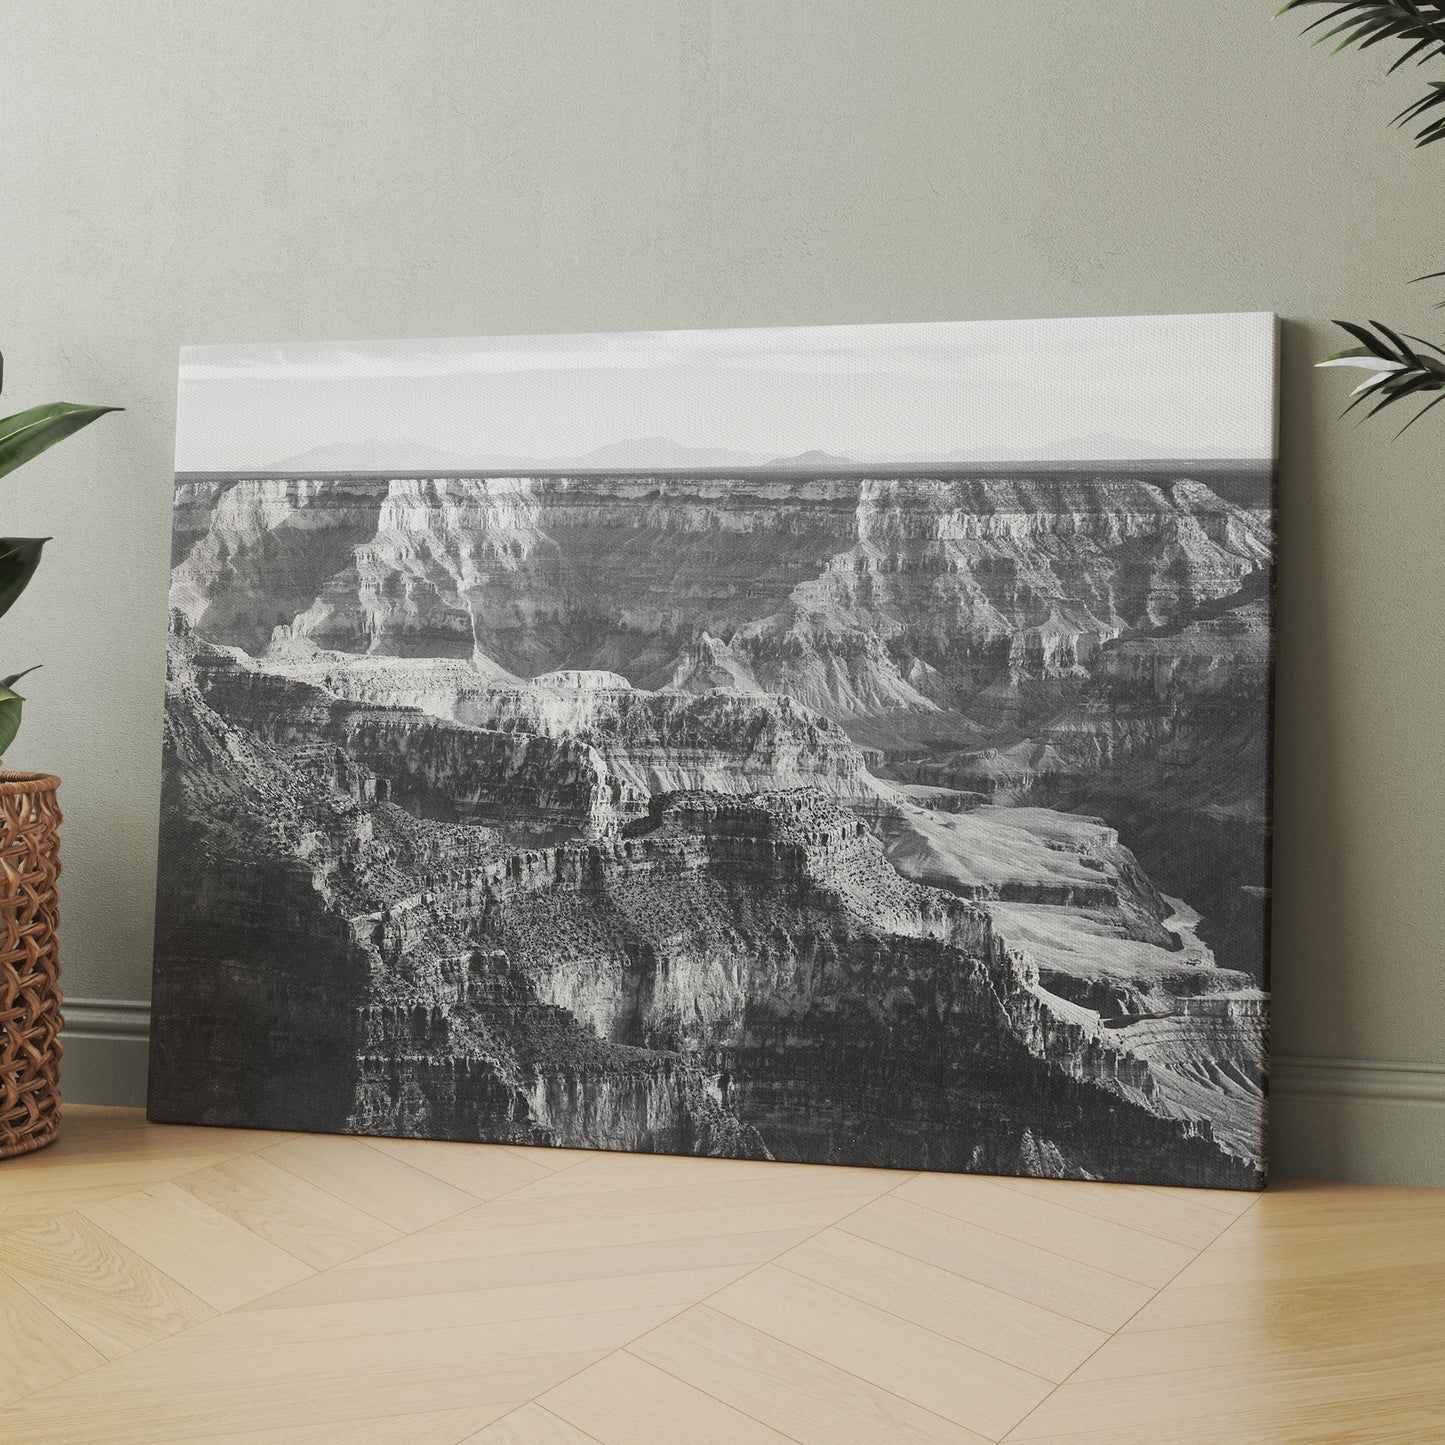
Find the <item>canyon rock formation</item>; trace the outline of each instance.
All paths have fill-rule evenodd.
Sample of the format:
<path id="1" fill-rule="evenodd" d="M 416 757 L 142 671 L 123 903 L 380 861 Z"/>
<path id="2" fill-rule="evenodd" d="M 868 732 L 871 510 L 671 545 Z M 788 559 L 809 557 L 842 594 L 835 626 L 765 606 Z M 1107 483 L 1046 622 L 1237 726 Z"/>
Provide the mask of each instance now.
<path id="1" fill-rule="evenodd" d="M 182 476 L 177 483 L 151 1108 L 155 1118 L 310 1129 L 1246 1187 L 1262 1181 L 1265 1071 L 1271 540 L 1267 473 L 1252 504 L 1223 498 L 1196 476 L 1100 470 L 1021 475 L 370 477 Z"/>

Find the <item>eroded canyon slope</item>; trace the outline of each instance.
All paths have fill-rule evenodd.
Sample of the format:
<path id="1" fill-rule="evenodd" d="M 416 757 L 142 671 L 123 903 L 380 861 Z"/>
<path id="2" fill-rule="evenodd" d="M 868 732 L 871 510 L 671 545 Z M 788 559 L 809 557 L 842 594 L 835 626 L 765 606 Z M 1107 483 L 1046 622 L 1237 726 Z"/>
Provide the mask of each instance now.
<path id="1" fill-rule="evenodd" d="M 1267 508 L 1224 500 L 1195 478 L 1072 474 L 1027 477 L 180 478 L 177 497 L 152 1109 L 159 1118 L 1248 1187 L 1262 1178 L 1270 542 Z"/>

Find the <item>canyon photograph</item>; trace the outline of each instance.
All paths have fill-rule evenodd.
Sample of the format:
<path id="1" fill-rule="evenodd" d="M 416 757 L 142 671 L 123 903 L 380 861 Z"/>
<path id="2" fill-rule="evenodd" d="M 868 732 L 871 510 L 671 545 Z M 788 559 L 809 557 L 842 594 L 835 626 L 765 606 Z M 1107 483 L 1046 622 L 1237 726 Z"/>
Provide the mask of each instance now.
<path id="1" fill-rule="evenodd" d="M 1243 1189 L 1262 1188 L 1265 1170 L 1274 539 L 1274 318 L 1244 314 L 187 348 L 182 354 L 169 612 L 149 1116 L 158 1121 Z"/>

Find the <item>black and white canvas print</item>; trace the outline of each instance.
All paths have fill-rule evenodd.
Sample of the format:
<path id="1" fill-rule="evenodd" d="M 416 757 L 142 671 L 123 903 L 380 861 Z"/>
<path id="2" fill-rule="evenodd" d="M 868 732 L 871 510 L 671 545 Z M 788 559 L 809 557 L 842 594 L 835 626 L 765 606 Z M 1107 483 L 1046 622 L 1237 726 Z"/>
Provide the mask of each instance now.
<path id="1" fill-rule="evenodd" d="M 166 1121 L 1239 1188 L 1263 1182 L 1266 1060 L 1275 323 L 1251 314 L 188 348 L 181 360 L 149 1116 Z"/>

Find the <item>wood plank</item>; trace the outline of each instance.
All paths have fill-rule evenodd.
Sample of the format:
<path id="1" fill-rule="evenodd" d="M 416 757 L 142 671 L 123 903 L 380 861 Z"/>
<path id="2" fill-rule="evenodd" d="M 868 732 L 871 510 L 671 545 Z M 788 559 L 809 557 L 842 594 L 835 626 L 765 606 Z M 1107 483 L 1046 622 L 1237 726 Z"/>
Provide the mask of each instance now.
<path id="1" fill-rule="evenodd" d="M 1123 1380 L 1098 1380 L 1064 1383 L 1006 1438 L 1033 1441 L 1088 1430 L 1110 1433 L 1115 1439 L 1153 1429 L 1156 1440 L 1165 1438 L 1165 1425 L 1191 1430 L 1212 1424 L 1218 1440 L 1262 1441 L 1330 1440 L 1331 1434 L 1300 1434 L 1298 1420 L 1313 1409 L 1317 1422 L 1329 1422 L 1350 1410 L 1389 1429 L 1395 1400 L 1408 1398 L 1445 1407 L 1445 1387 L 1440 1384 L 1438 1351 L 1423 1370 L 1416 1361 L 1398 1367 L 1373 1363 L 1333 1371 L 1314 1366 L 1302 1371 L 1264 1364 L 1249 1370 L 1201 1369 Z M 1435 1414 L 1435 1434 L 1422 1439 L 1438 1438 L 1445 1412 Z"/>
<path id="2" fill-rule="evenodd" d="M 41 1226 L 0 1236 L 0 1265 L 102 1355 L 114 1359 L 212 1317 L 215 1310 L 80 1214 L 67 1214 Z"/>
<path id="3" fill-rule="evenodd" d="M 81 1212 L 95 1224 L 217 1310 L 223 1311 L 309 1276 L 313 1271 L 298 1259 L 172 1183 L 164 1183 L 87 1205 Z"/>
<path id="4" fill-rule="evenodd" d="M 463 1445 L 598 1445 L 595 1439 L 533 1402 L 522 1406 L 469 1438 Z"/>
<path id="5" fill-rule="evenodd" d="M 1260 1401 L 1234 1406 L 1226 1399 L 1191 1417 L 1157 1416 L 1145 1424 L 1124 1427 L 1113 1425 L 1097 1430 L 1080 1427 L 1049 1435 L 1010 1433 L 1008 1441 L 1030 1440 L 1030 1445 L 1221 1445 L 1247 1442 L 1251 1445 L 1423 1445 L 1440 1440 L 1445 1419 L 1445 1386 L 1381 1399 L 1321 1405 L 1293 1397 L 1276 1402 Z"/>
<path id="6" fill-rule="evenodd" d="M 1034 1412 L 1007 1438 L 1120 1444 L 1240 1439 L 1279 1441 L 1413 1441 L 1445 1434 L 1445 1387 L 1441 1387 L 1439 1341 L 1445 1334 L 1445 1264 L 1430 1257 L 1445 1201 L 1422 1191 L 1385 1191 L 1345 1186 L 1306 1186 L 1270 1191 Z M 1353 1200 L 1353 1215 L 1339 1209 L 1342 1196 Z"/>
<path id="7" fill-rule="evenodd" d="M 1136 1187 L 1146 1187 L 1154 1191 L 1237 1217 L 1252 1208 L 1264 1196 L 1264 1191 L 1243 1191 L 1158 1185 Z"/>
<path id="8" fill-rule="evenodd" d="M 43 1153 L 1 1168 L 0 1266 L 0 1431 L 6 1445 L 218 1439 L 237 1445 L 415 1439 L 425 1444 L 674 1440 L 683 1421 L 690 1440 L 971 1441 L 1000 1434 L 1026 1387 L 1039 1397 L 1006 1438 L 1074 1445 L 1204 1445 L 1223 1441 L 1413 1443 L 1445 1437 L 1438 1343 L 1445 1335 L 1445 1192 L 1311 1183 L 1274 1186 L 1263 1196 L 1052 1181 L 899 1174 L 742 1161 L 219 1131 L 147 1125 L 135 1111 L 103 1111 Z M 257 1258 L 301 1275 L 220 1315 L 169 1273 L 248 1297 L 257 1286 Z M 1155 1294 L 1149 1286 L 1181 1252 L 1203 1251 Z"/>
<path id="9" fill-rule="evenodd" d="M 479 1327 L 494 1324 L 642 1311 L 674 1313 L 729 1285 L 750 1267 L 744 1265 L 722 1268 L 644 1273 L 621 1277 L 530 1283 L 439 1295 L 387 1297 L 268 1310 L 234 1311 L 186 1334 L 174 1353 L 267 1345 L 283 1350 L 314 1343 L 336 1343 L 360 1336 L 386 1336 L 398 1341 L 412 1332 Z"/>
<path id="10" fill-rule="evenodd" d="M 485 1219 L 499 1226 L 521 1222 L 531 1225 L 636 1217 L 640 1213 L 661 1215 L 716 1211 L 735 1205 L 742 1207 L 826 1203 L 836 1203 L 840 1211 L 854 1208 L 888 1191 L 892 1175 L 867 1171 L 820 1171 L 805 1173 L 773 1170 L 743 1177 L 709 1179 L 704 1176 L 681 1182 L 660 1181 L 643 1190 L 589 1189 L 549 1192 L 546 1185 L 496 1199 L 486 1206 Z M 449 1225 L 445 1223 L 433 1233 L 442 1234 L 450 1227 L 467 1228 L 471 1225 L 455 1215 Z M 581 1175 L 590 1166 L 580 1165 L 567 1176 Z"/>
<path id="11" fill-rule="evenodd" d="M 1056 1254 L 1156 1289 L 1163 1286 L 1191 1261 L 1199 1251 L 1096 1215 L 1083 1213 L 1048 1199 L 1002 1187 L 985 1178 L 931 1174 L 918 1176 L 897 1188 L 893 1197 L 936 1210 L 1013 1239 L 1045 1247 Z"/>
<path id="12" fill-rule="evenodd" d="M 1309 1319 L 1293 1340 L 1274 1328 L 1255 1330 L 1240 1327 L 1235 1321 L 1162 1330 L 1123 1330 L 1114 1336 L 1072 1376 L 1069 1383 L 1167 1376 L 1189 1371 L 1233 1372 L 1242 1381 L 1261 1365 L 1283 1376 L 1299 1372 L 1335 1373 L 1344 1370 L 1419 1367 L 1425 1379 L 1432 1368 L 1445 1368 L 1445 1305 L 1432 1310 L 1433 1318 L 1418 1318 L 1424 1329 L 1413 1336 L 1393 1327 L 1388 1317 L 1363 1321 L 1352 1315 L 1332 1320 Z"/>
<path id="13" fill-rule="evenodd" d="M 628 1347 L 629 1352 L 805 1445 L 983 1445 L 986 1438 L 705 1305 L 689 1310 Z"/>
<path id="14" fill-rule="evenodd" d="M 499 1416 L 599 1358 L 603 1351 L 493 1361 L 472 1358 L 465 1365 L 425 1366 L 360 1374 L 346 1372 L 302 1382 L 268 1382 L 263 1376 L 239 1386 L 178 1390 L 161 1370 L 137 1371 L 132 1361 L 118 1361 L 0 1411 L 0 1437 L 9 1445 L 148 1445 L 225 1436 L 242 1420 L 255 1431 L 291 1431 L 291 1440 L 306 1441 L 312 1430 L 345 1422 L 369 1422 L 421 1413 L 463 1409 L 477 1409 L 479 1424 L 491 1405 Z M 77 1393 L 76 1383 L 99 1376 L 115 1376 L 115 1390 L 103 1380 L 100 1388 Z"/>
<path id="15" fill-rule="evenodd" d="M 338 1266 L 338 1270 L 371 1269 L 377 1266 L 459 1262 L 515 1254 L 535 1254 L 549 1251 L 586 1250 L 722 1238 L 730 1235 L 752 1236 L 779 1231 L 813 1232 L 853 1213 L 860 1206 L 856 1197 L 779 1203 L 760 1203 L 657 1213 L 644 1209 L 618 1216 L 594 1219 L 573 1218 L 547 1222 L 529 1222 L 524 1211 L 510 1211 L 506 1221 L 497 1219 L 490 1204 L 444 1222 L 445 1226 L 418 1232 L 377 1249 L 365 1257 Z"/>
<path id="16" fill-rule="evenodd" d="M 914 1177 L 911 1172 L 847 1167 L 671 1155 L 614 1154 L 596 1154 L 569 1170 L 556 1172 L 529 1191 L 534 1198 L 564 1197 L 568 1195 L 693 1186 L 743 1188 L 753 1183 L 784 1188 L 788 1193 L 827 1194 L 846 1192 L 882 1194 Z"/>
<path id="17" fill-rule="evenodd" d="M 544 1166 L 502 1147 L 484 1144 L 424 1140 L 365 1138 L 369 1147 L 483 1200 L 488 1200 L 526 1185 L 554 1177 Z"/>
<path id="18" fill-rule="evenodd" d="M 807 1279 L 768 1264 L 709 1298 L 709 1307 L 993 1440 L 1020 1421 L 1054 1387 L 1052 1382 Z"/>
<path id="19" fill-rule="evenodd" d="M 1313 1180 L 1276 1182 L 1258 1199 L 1257 1218 L 1250 1223 L 1267 1225 L 1297 1223 L 1356 1223 L 1365 1215 L 1374 1221 L 1425 1216 L 1439 1220 L 1445 1216 L 1445 1200 L 1439 1187 L 1368 1184 Z"/>
<path id="20" fill-rule="evenodd" d="M 165 1182 L 199 1169 L 238 1157 L 232 1154 L 214 1152 L 203 1155 L 122 1158 L 98 1162 L 82 1161 L 66 1169 L 11 1179 L 7 1171 L 5 1192 L 0 1201 L 0 1213 L 32 1213 L 43 1210 L 53 1214 L 65 1212 L 97 1198 L 106 1198 L 155 1183 Z"/>
<path id="21" fill-rule="evenodd" d="M 475 1440 L 482 1437 L 475 1432 L 500 1412 L 508 1410 L 507 1404 L 449 1410 L 381 1416 L 363 1420 L 351 1419 L 329 1424 L 313 1424 L 305 1428 L 305 1445 L 457 1445 L 465 1439 Z M 280 1428 L 193 1437 L 216 1441 L 216 1445 L 297 1445 L 298 1437 L 295 1426 L 285 1426 Z"/>
<path id="22" fill-rule="evenodd" d="M 1261 1228 L 1250 1213 L 1181 1272 L 1177 1282 L 1183 1286 L 1304 1283 L 1330 1275 L 1342 1275 L 1389 1268 L 1405 1260 L 1429 1270 L 1445 1267 L 1445 1227 L 1435 1218 L 1406 1223 L 1386 1221 L 1363 1226 L 1364 1212 L 1359 1223 L 1296 1227 L 1286 1232 Z"/>
<path id="23" fill-rule="evenodd" d="M 377 1151 L 360 1139 L 309 1134 L 266 1149 L 262 1157 L 402 1232 L 418 1230 L 477 1205 L 478 1197 Z"/>
<path id="24" fill-rule="evenodd" d="M 722 1235 L 575 1249 L 558 1248 L 529 1253 L 519 1249 L 477 1258 L 414 1264 L 383 1264 L 365 1268 L 335 1269 L 256 1301 L 241 1311 L 280 1309 L 366 1299 L 393 1299 L 557 1281 L 622 1278 L 645 1273 L 733 1266 L 747 1267 L 770 1260 L 808 1237 L 805 1230 L 787 1230 L 737 1235 Z"/>
<path id="25" fill-rule="evenodd" d="M 12 1276 L 0 1271 L 0 1404 L 10 1403 L 104 1362 L 105 1357 L 27 1290 Z"/>
<path id="26" fill-rule="evenodd" d="M 1312 1318 L 1328 1323 L 1345 1316 L 1368 1318 L 1383 1313 L 1405 1329 L 1422 1315 L 1428 1319 L 1445 1297 L 1445 1266 L 1398 1265 L 1287 1281 L 1249 1280 L 1209 1285 L 1187 1285 L 1176 1281 L 1160 1293 L 1130 1321 L 1128 1328 L 1160 1330 L 1228 1322 L 1240 1330 L 1298 1334 Z"/>
<path id="27" fill-rule="evenodd" d="M 40 1211 L 6 1214 L 0 1207 L 0 1235 L 17 1230 L 49 1224 L 57 1214 L 67 1212 L 71 1206 L 65 1201 L 57 1200 L 54 1208 Z"/>
<path id="28" fill-rule="evenodd" d="M 1016 1178 L 999 1178 L 991 1181 L 1002 1187 L 1119 1223 L 1199 1251 L 1215 1240 L 1238 1216 L 1191 1199 L 1181 1199 L 1176 1192 L 1151 1187 L 1120 1184 Z"/>
<path id="29" fill-rule="evenodd" d="M 176 1180 L 175 1185 L 315 1270 L 324 1270 L 400 1237 L 399 1231 L 254 1152 L 186 1175 Z"/>
<path id="30" fill-rule="evenodd" d="M 338 1375 L 348 1375 L 369 1390 L 390 1375 L 565 1356 L 590 1355 L 617 1349 L 676 1313 L 676 1305 L 437 1325 L 430 1329 L 355 1333 L 337 1337 L 289 1338 L 281 1347 L 263 1335 L 235 1339 L 228 1331 L 229 1320 L 216 1321 L 217 1329 L 198 1327 L 180 1338 L 164 1341 L 133 1361 L 128 1371 L 117 1366 L 76 1376 L 63 1387 L 73 1399 L 99 1395 L 116 1402 L 154 1393 L 160 1383 L 174 1397 L 245 1388 L 262 1391 L 318 1384 Z"/>
<path id="31" fill-rule="evenodd" d="M 586 1434 L 568 1438 L 596 1440 L 603 1445 L 675 1445 L 682 1434 L 690 1445 L 786 1445 L 787 1437 L 624 1350 L 612 1354 L 540 1397 L 538 1403 Z"/>
<path id="32" fill-rule="evenodd" d="M 1117 1329 L 1152 1297 L 1153 1291 L 1143 1285 L 935 1211 L 890 1196 L 852 1214 L 838 1226 L 844 1230 L 1103 1331 Z"/>
<path id="33" fill-rule="evenodd" d="M 294 1137 L 286 1132 L 179 1125 L 151 1124 L 139 1109 L 67 1104 L 63 1105 L 60 1135 L 55 1143 L 39 1151 L 6 1161 L 6 1175 L 20 1178 L 58 1172 L 69 1175 L 79 1166 L 109 1162 L 133 1162 L 230 1157 Z"/>
<path id="34" fill-rule="evenodd" d="M 1259 1198 L 1257 1205 L 1240 1221 L 1239 1230 L 1248 1233 L 1264 1233 L 1325 1226 L 1356 1226 L 1362 1217 L 1369 1217 L 1373 1228 L 1400 1225 L 1445 1224 L 1445 1201 L 1440 1188 L 1318 1183 L 1284 1184 L 1273 1188 Z"/>
<path id="35" fill-rule="evenodd" d="M 498 1145 L 528 1162 L 552 1172 L 568 1169 L 588 1158 L 595 1157 L 598 1151 L 542 1146 Z"/>
<path id="36" fill-rule="evenodd" d="M 777 1265 L 1053 1382 L 1061 1381 L 1110 1337 L 1104 1332 L 839 1229 L 830 1229 L 777 1257 Z"/>

